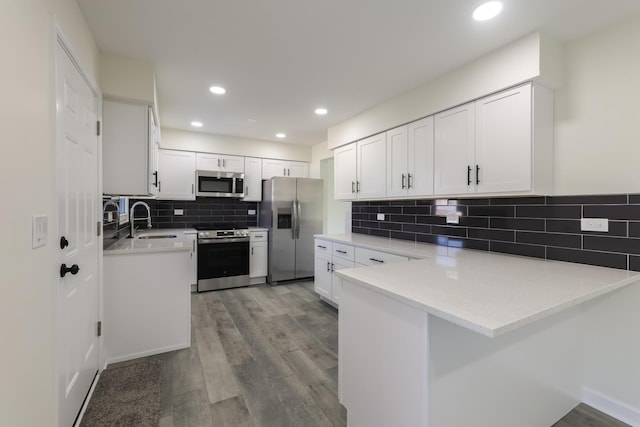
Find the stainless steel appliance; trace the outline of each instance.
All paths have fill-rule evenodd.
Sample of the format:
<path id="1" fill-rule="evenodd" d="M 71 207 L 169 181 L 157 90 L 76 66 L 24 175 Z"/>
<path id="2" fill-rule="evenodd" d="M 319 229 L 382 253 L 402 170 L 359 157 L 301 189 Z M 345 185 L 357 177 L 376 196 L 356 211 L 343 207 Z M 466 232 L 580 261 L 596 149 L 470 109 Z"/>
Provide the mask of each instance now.
<path id="1" fill-rule="evenodd" d="M 232 225 L 210 224 L 198 224 L 194 226 L 198 231 L 198 248 L 197 252 L 198 256 L 197 268 L 198 272 L 197 291 L 200 292 L 223 289 L 246 286 L 250 285 L 249 272 L 249 257 L 250 239 L 248 229 L 244 228 L 237 228 Z"/>
<path id="2" fill-rule="evenodd" d="M 276 285 L 279 281 L 296 280 L 313 277 L 314 273 L 314 234 L 320 234 L 323 230 L 323 180 L 300 178 L 275 177 L 263 182 L 263 200 L 260 206 L 259 225 L 269 229 L 269 267 L 268 282 Z"/>
<path id="3" fill-rule="evenodd" d="M 244 197 L 244 173 L 220 172 L 196 170 L 196 196 L 205 197 Z"/>

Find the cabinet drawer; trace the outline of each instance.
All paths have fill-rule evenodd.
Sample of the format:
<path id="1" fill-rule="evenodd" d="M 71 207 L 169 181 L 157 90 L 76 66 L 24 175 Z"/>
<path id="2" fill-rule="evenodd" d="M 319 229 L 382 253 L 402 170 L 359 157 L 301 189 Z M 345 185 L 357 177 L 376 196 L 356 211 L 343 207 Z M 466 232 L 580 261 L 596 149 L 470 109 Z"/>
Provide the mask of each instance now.
<path id="1" fill-rule="evenodd" d="M 337 243 L 333 243 L 333 253 L 332 251 L 333 256 L 344 259 L 354 261 L 354 247 Z"/>
<path id="2" fill-rule="evenodd" d="M 378 265 L 386 263 L 392 263 L 397 262 L 408 261 L 409 258 L 393 254 L 386 253 L 362 248 L 356 248 L 355 253 L 355 262 L 358 263 L 368 265 Z"/>
<path id="3" fill-rule="evenodd" d="M 332 242 L 324 240 L 316 239 L 315 242 L 314 246 L 315 252 L 316 254 L 321 253 L 332 255 Z"/>
<path id="4" fill-rule="evenodd" d="M 250 237 L 250 241 L 253 242 L 267 241 L 268 239 L 268 232 L 266 231 L 252 231 L 249 233 Z"/>

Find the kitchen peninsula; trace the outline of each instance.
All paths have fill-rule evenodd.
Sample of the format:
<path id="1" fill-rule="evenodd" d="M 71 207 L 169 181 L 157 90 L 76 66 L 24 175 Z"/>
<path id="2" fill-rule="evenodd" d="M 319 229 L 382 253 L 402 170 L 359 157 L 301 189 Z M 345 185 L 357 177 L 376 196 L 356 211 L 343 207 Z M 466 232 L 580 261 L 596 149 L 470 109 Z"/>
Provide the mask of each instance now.
<path id="1" fill-rule="evenodd" d="M 425 245 L 424 259 L 336 271 L 342 282 L 339 312 L 339 400 L 348 409 L 349 426 L 419 426 L 440 427 L 475 426 L 508 427 L 515 426 L 548 427 L 581 402 L 588 391 L 584 382 L 593 366 L 584 362 L 593 347 L 615 332 L 592 327 L 619 314 L 620 309 L 610 298 L 636 297 L 640 274 L 628 271 L 430 245 Z M 625 358 L 629 366 L 617 366 L 616 370 L 625 369 L 632 383 L 640 383 L 640 371 L 630 356 Z M 636 345 L 620 338 L 614 351 L 634 353 Z M 321 235 L 316 237 L 345 244 L 350 236 Z M 369 238 L 365 245 L 371 249 L 374 239 L 381 243 L 384 239 Z M 606 375 L 609 365 L 597 367 Z"/>

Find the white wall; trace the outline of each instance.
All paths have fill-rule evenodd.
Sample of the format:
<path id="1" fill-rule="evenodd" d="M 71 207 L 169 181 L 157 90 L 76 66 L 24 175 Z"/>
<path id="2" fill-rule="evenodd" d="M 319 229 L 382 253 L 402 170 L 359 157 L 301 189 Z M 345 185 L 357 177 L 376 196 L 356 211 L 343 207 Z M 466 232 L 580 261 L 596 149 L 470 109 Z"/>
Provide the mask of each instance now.
<path id="1" fill-rule="evenodd" d="M 334 160 L 331 156 L 320 161 L 320 176 L 324 181 L 324 186 L 325 190 L 324 199 L 323 233 L 328 234 L 338 234 L 349 233 L 351 230 L 351 202 L 336 201 L 334 197 Z"/>
<path id="2" fill-rule="evenodd" d="M 155 88 L 155 73 L 153 64 L 111 53 L 103 52 L 100 57 L 100 87 L 105 98 L 111 98 L 136 101 L 145 103 L 154 107 L 156 95 Z"/>
<path id="3" fill-rule="evenodd" d="M 302 161 L 311 161 L 311 147 L 266 141 L 252 140 L 236 137 L 185 131 L 167 128 L 162 128 L 160 146 L 165 149 L 173 149 L 191 151 L 218 153 L 245 156 Z"/>
<path id="4" fill-rule="evenodd" d="M 329 158 L 333 158 L 333 151 L 328 149 L 328 144 L 326 141 L 315 145 L 311 146 L 311 161 L 309 170 L 310 178 L 320 178 L 321 168 L 321 161 Z"/>
<path id="5" fill-rule="evenodd" d="M 3 88 L 0 103 L 0 133 L 1 137 L 0 172 L 2 204 L 0 232 L 3 238 L 0 260 L 1 281 L 0 288 L 0 340 L 2 347 L 0 354 L 0 426 L 55 426 L 57 418 L 56 381 L 54 377 L 54 297 L 57 284 L 58 252 L 55 243 L 58 237 L 55 199 L 54 138 L 55 87 L 53 78 L 54 62 L 54 15 L 71 43 L 75 53 L 89 75 L 97 81 L 98 51 L 75 0 L 21 0 L 0 2 L 0 50 L 3 56 L 3 65 L 0 69 L 0 79 Z M 31 249 L 31 217 L 36 214 L 49 215 L 49 243 L 45 248 Z"/>
<path id="6" fill-rule="evenodd" d="M 411 91 L 400 95 L 328 129 L 328 147 L 333 148 L 421 118 L 531 79 L 551 87 L 559 86 L 562 81 L 562 51 L 559 45 L 545 34 L 533 33 L 502 48 L 430 81 Z"/>
<path id="7" fill-rule="evenodd" d="M 556 128 L 555 145 L 554 192 L 558 194 L 640 193 L 640 110 L 638 106 L 640 95 L 640 14 L 630 19 L 565 46 L 565 61 L 566 85 L 555 93 L 555 124 Z"/>

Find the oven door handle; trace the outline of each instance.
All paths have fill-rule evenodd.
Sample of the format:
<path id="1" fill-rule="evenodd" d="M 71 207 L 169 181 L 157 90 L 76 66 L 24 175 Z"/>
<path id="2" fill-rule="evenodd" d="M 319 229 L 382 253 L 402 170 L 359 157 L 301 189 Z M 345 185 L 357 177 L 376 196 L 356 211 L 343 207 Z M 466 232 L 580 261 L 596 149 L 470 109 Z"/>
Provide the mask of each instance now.
<path id="1" fill-rule="evenodd" d="M 238 238 L 223 238 L 203 239 L 199 239 L 198 241 L 198 245 L 209 244 L 229 243 L 233 242 L 240 243 L 245 242 L 249 242 L 250 239 L 247 237 L 242 237 Z"/>

